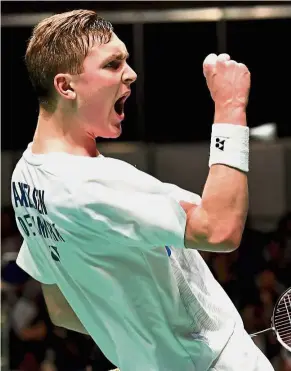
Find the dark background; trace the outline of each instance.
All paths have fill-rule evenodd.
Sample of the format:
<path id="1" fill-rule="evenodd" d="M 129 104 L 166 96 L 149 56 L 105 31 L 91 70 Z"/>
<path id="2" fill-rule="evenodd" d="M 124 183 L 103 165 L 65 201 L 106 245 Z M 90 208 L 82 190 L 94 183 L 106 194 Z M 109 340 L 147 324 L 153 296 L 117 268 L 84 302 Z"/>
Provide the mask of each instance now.
<path id="1" fill-rule="evenodd" d="M 176 142 L 200 141 L 208 140 L 213 117 L 213 105 L 202 72 L 202 63 L 207 54 L 212 53 L 227 52 L 235 59 L 248 65 L 252 75 L 252 85 L 248 110 L 248 117 L 250 128 L 266 122 L 277 122 L 279 137 L 291 136 L 291 131 L 289 107 L 291 82 L 288 52 L 290 48 L 291 26 L 291 18 L 286 19 L 246 20 L 219 22 L 197 22 L 145 24 L 143 28 L 144 42 L 138 46 L 144 54 L 142 78 L 137 80 L 136 87 L 140 84 L 142 95 L 140 99 L 135 96 L 135 87 L 126 109 L 127 118 L 125 122 L 123 135 L 117 141 Z M 2 27 L 2 124 L 2 150 L 23 150 L 32 138 L 37 119 L 38 109 L 35 97 L 27 75 L 23 60 L 27 41 L 31 33 L 31 27 L 14 27 Z M 243 7 L 258 4 L 262 6 L 262 2 L 240 3 L 228 2 L 98 2 L 2 2 L 2 16 L 8 13 L 53 12 L 64 11 L 80 7 L 112 11 L 120 9 L 142 9 L 234 5 Z M 130 64 L 140 72 L 140 68 L 134 58 L 135 52 L 133 24 L 115 24 L 115 31 L 126 44 L 131 55 Z M 222 34 L 224 50 L 220 50 L 218 29 Z M 142 114 L 138 116 L 138 103 Z M 263 2 L 269 5 L 276 2 Z"/>

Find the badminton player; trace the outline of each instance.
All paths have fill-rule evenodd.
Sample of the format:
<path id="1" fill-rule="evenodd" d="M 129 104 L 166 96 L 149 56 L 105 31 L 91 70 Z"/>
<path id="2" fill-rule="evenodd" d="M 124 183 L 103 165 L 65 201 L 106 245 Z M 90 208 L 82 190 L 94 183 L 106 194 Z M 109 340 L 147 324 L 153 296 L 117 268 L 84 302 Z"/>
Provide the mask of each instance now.
<path id="1" fill-rule="evenodd" d="M 208 177 L 201 197 L 171 184 L 166 184 L 124 162 L 103 156 L 96 148 L 95 138 L 116 138 L 121 135 L 125 101 L 130 95 L 131 84 L 136 80 L 136 74 L 127 63 L 128 52 L 124 44 L 113 31 L 111 24 L 92 11 L 78 10 L 54 15 L 40 22 L 34 29 L 27 48 L 25 59 L 29 75 L 39 100 L 39 115 L 34 137 L 15 168 L 12 178 L 12 200 L 18 227 L 24 239 L 17 262 L 29 275 L 41 282 L 51 319 L 57 325 L 90 335 L 108 359 L 122 371 L 270 371 L 274 369 L 245 331 L 240 315 L 199 254 L 199 250 L 228 253 L 238 248 L 244 228 L 248 207 L 248 190 L 247 175 L 249 168 L 249 130 L 247 126 L 246 109 L 250 85 L 250 74 L 246 66 L 235 61 L 225 54 L 220 55 L 210 54 L 204 61 L 203 70 L 215 107 L 215 114 L 211 137 Z M 169 76 L 169 84 L 173 84 L 174 77 Z M 177 129 L 184 123 L 177 123 Z"/>

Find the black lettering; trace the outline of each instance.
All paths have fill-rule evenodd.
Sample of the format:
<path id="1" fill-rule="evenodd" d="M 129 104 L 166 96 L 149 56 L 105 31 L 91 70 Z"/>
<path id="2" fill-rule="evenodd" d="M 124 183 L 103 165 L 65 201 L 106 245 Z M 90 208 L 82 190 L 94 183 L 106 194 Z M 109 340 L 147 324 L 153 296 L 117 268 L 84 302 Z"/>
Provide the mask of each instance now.
<path id="1" fill-rule="evenodd" d="M 60 256 L 56 246 L 49 245 L 51 246 L 49 246 L 51 249 L 51 255 L 53 259 L 54 260 L 58 262 L 60 261 Z"/>
<path id="2" fill-rule="evenodd" d="M 30 221 L 30 216 L 31 215 L 27 214 L 23 216 L 26 222 L 30 228 L 32 227 L 32 223 Z"/>
<path id="3" fill-rule="evenodd" d="M 48 228 L 49 234 L 52 236 L 50 237 L 56 241 L 58 241 L 58 240 L 55 234 L 54 233 L 53 229 L 50 223 L 46 221 L 45 222 L 47 226 L 47 230 Z"/>
<path id="4" fill-rule="evenodd" d="M 39 233 L 42 237 L 47 238 L 48 238 L 48 232 L 47 227 L 45 222 L 41 217 L 37 216 L 37 225 Z"/>
<path id="5" fill-rule="evenodd" d="M 57 229 L 54 223 L 53 222 L 52 227 L 54 230 L 58 238 L 58 240 L 60 240 L 64 242 L 65 242 L 65 241 Z"/>
<path id="6" fill-rule="evenodd" d="M 32 196 L 35 210 L 36 208 L 37 210 L 37 203 L 38 205 L 37 200 L 38 190 L 34 188 L 33 191 Z"/>
<path id="7" fill-rule="evenodd" d="M 28 184 L 24 184 L 23 186 L 26 192 L 27 198 L 29 203 L 29 207 L 32 208 L 34 208 L 34 206 L 31 201 L 30 194 L 30 186 Z"/>
<path id="8" fill-rule="evenodd" d="M 27 202 L 27 197 L 25 187 L 26 186 L 22 183 L 18 182 L 18 185 L 21 192 L 21 206 L 29 207 L 28 200 Z"/>
<path id="9" fill-rule="evenodd" d="M 12 194 L 14 201 L 15 207 L 22 206 L 29 208 L 29 207 L 38 210 L 39 213 L 47 215 L 47 211 L 46 206 L 44 200 L 44 190 L 38 190 L 25 183 L 19 182 L 17 187 L 15 182 L 12 182 Z"/>
<path id="10" fill-rule="evenodd" d="M 37 225 L 35 223 L 34 216 L 31 216 L 34 226 Z"/>
<path id="11" fill-rule="evenodd" d="M 21 217 L 17 217 L 18 220 L 25 234 L 29 237 L 30 235 L 29 231 L 25 224 L 25 223 L 22 219 Z"/>
<path id="12" fill-rule="evenodd" d="M 17 191 L 17 189 L 15 183 L 16 182 L 12 182 L 12 190 L 14 201 L 15 207 L 18 207 L 18 203 L 22 206 L 23 206 L 22 203 L 22 202 Z"/>
<path id="13" fill-rule="evenodd" d="M 39 200 L 38 207 L 38 211 L 42 214 L 47 214 L 47 212 L 46 207 L 44 201 L 44 192 L 43 190 L 39 190 L 38 193 L 38 202 Z"/>

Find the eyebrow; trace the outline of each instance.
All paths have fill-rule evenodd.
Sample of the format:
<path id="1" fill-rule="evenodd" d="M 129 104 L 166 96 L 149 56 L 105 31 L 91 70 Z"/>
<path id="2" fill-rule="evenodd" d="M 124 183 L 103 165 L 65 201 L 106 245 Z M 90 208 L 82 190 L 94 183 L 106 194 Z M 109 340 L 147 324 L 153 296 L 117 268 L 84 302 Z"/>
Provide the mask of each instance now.
<path id="1" fill-rule="evenodd" d="M 115 53 L 110 56 L 110 59 L 114 59 L 112 58 L 119 60 L 124 60 L 129 58 L 129 53 L 127 52 L 125 53 Z"/>

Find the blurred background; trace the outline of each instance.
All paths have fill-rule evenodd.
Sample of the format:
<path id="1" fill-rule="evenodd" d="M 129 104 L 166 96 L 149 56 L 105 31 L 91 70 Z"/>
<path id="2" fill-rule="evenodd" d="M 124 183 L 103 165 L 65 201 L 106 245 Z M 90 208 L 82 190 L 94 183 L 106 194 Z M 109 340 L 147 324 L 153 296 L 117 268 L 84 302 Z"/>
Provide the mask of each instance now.
<path id="1" fill-rule="evenodd" d="M 116 33 L 125 42 L 130 53 L 129 61 L 139 76 L 127 105 L 122 137 L 114 141 L 98 140 L 98 144 L 104 155 L 122 159 L 155 176 L 164 181 L 171 182 L 196 193 L 202 192 L 208 171 L 209 142 L 213 117 L 213 106 L 202 72 L 202 63 L 207 54 L 226 52 L 233 58 L 248 65 L 252 75 L 252 85 L 248 110 L 248 121 L 251 128 L 250 207 L 248 220 L 240 249 L 230 254 L 202 254 L 205 260 L 242 315 L 246 329 L 250 333 L 269 327 L 273 307 L 278 297 L 291 283 L 291 122 L 290 115 L 291 93 L 290 57 L 291 21 L 291 2 L 182 2 L 110 2 L 52 2 L 3 1 L 2 5 L 1 28 L 2 51 L 1 200 L 1 291 L 2 299 L 1 322 L 2 342 L 1 369 L 30 371 L 47 370 L 73 371 L 82 370 L 106 371 L 114 368 L 87 336 L 54 327 L 49 320 L 38 283 L 31 280 L 14 262 L 21 244 L 21 238 L 16 228 L 10 200 L 10 178 L 15 164 L 32 138 L 38 115 L 37 102 L 28 78 L 23 60 L 27 41 L 35 24 L 44 18 L 54 13 L 81 8 L 93 9 L 114 23 Z M 276 371 L 291 371 L 291 357 L 278 343 L 272 332 L 255 338 L 256 343 L 272 362 Z"/>

